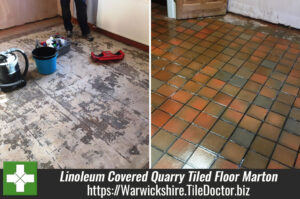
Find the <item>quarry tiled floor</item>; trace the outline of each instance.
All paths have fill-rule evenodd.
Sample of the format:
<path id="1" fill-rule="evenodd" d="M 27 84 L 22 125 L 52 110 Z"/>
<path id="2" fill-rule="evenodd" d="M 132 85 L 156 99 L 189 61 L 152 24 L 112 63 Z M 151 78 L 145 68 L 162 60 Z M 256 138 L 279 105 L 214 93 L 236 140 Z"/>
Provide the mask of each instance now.
<path id="1" fill-rule="evenodd" d="M 152 168 L 267 168 L 271 169 L 290 168 L 300 168 L 300 156 L 299 152 L 300 138 L 300 99 L 299 95 L 300 81 L 300 31 L 294 30 L 279 26 L 261 23 L 256 21 L 229 14 L 225 16 L 184 20 L 175 20 L 166 18 L 166 8 L 153 3 L 152 16 Z"/>

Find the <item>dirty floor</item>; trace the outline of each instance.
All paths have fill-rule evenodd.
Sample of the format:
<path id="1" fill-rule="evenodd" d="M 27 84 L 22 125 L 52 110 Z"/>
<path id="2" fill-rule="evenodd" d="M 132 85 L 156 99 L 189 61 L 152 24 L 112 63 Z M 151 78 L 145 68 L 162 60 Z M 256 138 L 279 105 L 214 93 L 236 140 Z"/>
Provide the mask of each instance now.
<path id="1" fill-rule="evenodd" d="M 31 53 L 35 45 L 36 40 L 45 41 L 49 36 L 58 33 L 65 34 L 62 24 L 49 28 L 7 40 L 0 40 L 0 50 L 5 50 L 12 47 L 22 48 L 27 53 L 30 63 L 27 86 L 11 93 L 0 93 L 0 161 L 38 161 L 39 168 L 142 168 L 148 163 L 148 54 L 140 50 L 126 45 L 94 32 L 95 41 L 90 43 L 81 38 L 78 27 L 72 40 L 72 50 L 66 55 L 57 59 L 57 70 L 54 74 L 46 76 L 39 74 L 36 69 Z M 103 50 L 117 51 L 123 49 L 126 55 L 124 60 L 119 62 L 99 63 L 94 63 L 90 58 L 91 51 L 99 53 Z"/>
<path id="2" fill-rule="evenodd" d="M 230 14 L 219 17 L 202 18 L 187 20 L 175 20 L 166 18 L 166 7 L 153 4 L 152 15 L 152 150 L 152 168 L 264 168 L 275 169 L 288 168 L 300 168 L 300 156 L 299 152 L 300 138 L 300 99 L 299 95 L 300 81 L 300 31 L 290 29 L 280 26 L 272 25 Z"/>

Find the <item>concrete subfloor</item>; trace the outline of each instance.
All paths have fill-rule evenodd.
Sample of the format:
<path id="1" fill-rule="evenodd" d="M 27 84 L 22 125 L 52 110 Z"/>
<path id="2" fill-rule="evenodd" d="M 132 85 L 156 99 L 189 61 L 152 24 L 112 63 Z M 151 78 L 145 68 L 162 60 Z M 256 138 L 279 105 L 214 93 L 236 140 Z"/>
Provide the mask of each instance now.
<path id="1" fill-rule="evenodd" d="M 224 16 L 181 20 L 170 19 L 166 17 L 166 8 L 153 3 L 152 14 L 152 139 L 152 168 L 198 168 L 233 169 L 241 168 L 254 169 L 273 169 L 300 168 L 300 99 L 299 95 L 300 87 L 300 31 L 251 19 L 230 14 Z"/>
<path id="2" fill-rule="evenodd" d="M 126 45 L 94 32 L 95 42 L 88 42 L 80 37 L 80 31 L 76 25 L 71 51 L 67 55 L 57 58 L 57 71 L 50 75 L 41 75 L 37 71 L 31 52 L 34 48 L 36 40 L 44 41 L 51 35 L 58 33 L 63 35 L 65 32 L 63 26 L 59 23 L 36 30 L 38 23 L 28 25 L 31 31 L 23 27 L 17 27 L 16 32 L 20 32 L 19 29 L 23 29 L 24 35 L 18 34 L 14 36 L 14 29 L 6 30 L 6 34 L 2 35 L 0 43 L 0 51 L 16 47 L 24 50 L 29 57 L 30 67 L 27 77 L 27 87 L 8 93 L 0 92 L 0 161 L 38 161 L 39 168 L 143 168 L 148 162 L 148 54 L 131 46 Z M 118 62 L 96 63 L 91 60 L 90 55 L 92 51 L 99 53 L 103 50 L 110 50 L 114 52 L 121 49 L 127 54 L 124 60 Z M 9 37 L 4 37 L 10 33 Z"/>

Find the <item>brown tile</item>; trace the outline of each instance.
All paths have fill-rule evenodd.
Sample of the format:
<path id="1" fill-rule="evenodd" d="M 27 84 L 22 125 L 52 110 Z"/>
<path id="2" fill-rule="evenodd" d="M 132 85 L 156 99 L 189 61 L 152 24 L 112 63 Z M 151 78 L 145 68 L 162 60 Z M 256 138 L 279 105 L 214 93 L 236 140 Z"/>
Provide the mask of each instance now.
<path id="1" fill-rule="evenodd" d="M 157 164 L 152 168 L 157 169 L 180 169 L 183 165 L 184 164 L 180 161 L 179 161 L 172 157 L 166 154 L 157 162 Z"/>
<path id="2" fill-rule="evenodd" d="M 245 115 L 243 119 L 242 120 L 239 125 L 240 127 L 245 129 L 253 133 L 256 133 L 261 123 L 260 121 L 249 116 Z"/>
<path id="3" fill-rule="evenodd" d="M 281 90 L 282 92 L 292 95 L 297 96 L 299 90 L 300 89 L 296 87 L 291 85 L 285 84 L 284 84 Z"/>
<path id="4" fill-rule="evenodd" d="M 285 120 L 285 117 L 282 116 L 278 114 L 273 112 L 269 112 L 267 116 L 266 121 L 267 122 L 271 124 L 280 128 L 282 128 Z"/>
<path id="5" fill-rule="evenodd" d="M 151 125 L 151 136 L 155 135 L 157 132 L 159 128 L 153 125 Z"/>
<path id="6" fill-rule="evenodd" d="M 224 86 L 225 82 L 222 81 L 214 78 L 213 78 L 207 83 L 207 87 L 208 86 L 217 90 L 219 90 Z"/>
<path id="7" fill-rule="evenodd" d="M 222 137 L 228 138 L 230 137 L 235 127 L 235 126 L 232 125 L 224 121 L 220 120 L 219 119 L 213 128 L 212 131 L 219 135 L 224 136 Z"/>
<path id="8" fill-rule="evenodd" d="M 238 99 L 234 99 L 232 103 L 230 104 L 230 108 L 231 108 L 240 112 L 244 113 L 247 109 L 249 105 L 249 103 L 245 101 Z"/>
<path id="9" fill-rule="evenodd" d="M 225 160 L 221 158 L 218 158 L 215 162 L 212 167 L 212 169 L 237 169 L 238 167 L 239 166 L 235 164 L 230 162 L 230 161 Z"/>
<path id="10" fill-rule="evenodd" d="M 221 92 L 220 92 L 214 97 L 214 101 L 215 101 L 225 106 L 228 106 L 232 100 L 234 98 L 230 96 Z"/>
<path id="11" fill-rule="evenodd" d="M 213 115 L 217 117 L 219 117 L 225 109 L 225 107 L 221 105 L 217 104 L 213 102 L 210 102 L 203 111 L 206 113 Z"/>
<path id="12" fill-rule="evenodd" d="M 214 68 L 207 66 L 205 67 L 201 70 L 201 73 L 205 74 L 209 76 L 214 76 L 214 75 L 218 70 Z"/>
<path id="13" fill-rule="evenodd" d="M 164 111 L 173 115 L 184 105 L 180 103 L 173 100 L 168 99 L 165 103 L 160 106 L 160 109 Z"/>
<path id="14" fill-rule="evenodd" d="M 273 105 L 272 106 L 271 110 L 274 112 L 279 113 L 283 115 L 287 116 L 291 108 L 290 106 L 280 102 L 279 101 L 275 101 Z"/>
<path id="15" fill-rule="evenodd" d="M 241 99 L 250 103 L 252 103 L 254 99 L 256 96 L 257 95 L 253 93 L 244 89 L 242 89 L 239 93 L 237 97 L 240 99 Z"/>
<path id="16" fill-rule="evenodd" d="M 250 169 L 265 169 L 268 163 L 268 159 L 263 156 L 251 151 L 250 150 L 247 154 L 243 163 L 243 167 Z"/>
<path id="17" fill-rule="evenodd" d="M 173 94 L 177 89 L 178 88 L 176 88 L 165 84 L 161 86 L 156 92 L 157 92 L 163 95 L 168 97 L 169 96 Z"/>
<path id="18" fill-rule="evenodd" d="M 276 142 L 280 134 L 281 130 L 281 129 L 278 128 L 267 123 L 263 123 L 263 124 L 258 134 L 263 137 L 267 138 Z"/>
<path id="19" fill-rule="evenodd" d="M 180 90 L 176 92 L 171 98 L 182 103 L 186 103 L 190 98 L 192 98 L 193 95 L 185 91 L 181 90 Z"/>
<path id="20" fill-rule="evenodd" d="M 154 77 L 162 81 L 167 81 L 172 78 L 173 74 L 164 70 L 163 70 L 159 72 L 154 75 Z"/>
<path id="21" fill-rule="evenodd" d="M 195 61 L 194 61 L 190 63 L 187 67 L 191 69 L 196 71 L 200 70 L 203 66 L 203 65 Z"/>
<path id="22" fill-rule="evenodd" d="M 228 109 L 227 109 L 223 115 L 222 118 L 227 121 L 237 124 L 240 120 L 242 117 L 244 115 L 234 110 Z"/>
<path id="23" fill-rule="evenodd" d="M 188 103 L 188 105 L 193 107 L 194 108 L 199 109 L 197 110 L 202 110 L 208 103 L 209 101 L 204 99 L 197 96 L 194 96 Z"/>
<path id="24" fill-rule="evenodd" d="M 275 145 L 275 143 L 259 136 L 257 136 L 251 146 L 251 149 L 263 155 L 267 156 L 267 157 L 271 155 Z"/>
<path id="25" fill-rule="evenodd" d="M 198 115 L 199 111 L 197 111 L 197 110 L 187 106 L 184 106 L 177 114 L 177 116 L 185 120 L 185 121 L 192 122 L 197 115 Z"/>
<path id="26" fill-rule="evenodd" d="M 248 81 L 245 86 L 244 88 L 255 93 L 259 93 L 258 92 L 261 88 L 262 86 L 259 84 L 253 81 Z"/>
<path id="27" fill-rule="evenodd" d="M 163 96 L 156 93 L 151 93 L 151 104 L 155 107 L 157 107 L 161 105 L 166 99 L 167 98 Z"/>
<path id="28" fill-rule="evenodd" d="M 174 156 L 183 161 L 186 161 L 194 151 L 194 150 L 196 147 L 196 146 L 182 139 L 179 139 L 169 148 L 168 153 L 173 156 Z"/>
<path id="29" fill-rule="evenodd" d="M 205 84 L 210 78 L 210 77 L 201 73 L 197 73 L 193 78 L 194 81 L 199 82 L 203 84 Z"/>
<path id="30" fill-rule="evenodd" d="M 296 152 L 278 144 L 277 145 L 273 154 L 272 159 L 276 160 L 288 166 L 293 167 L 295 161 L 297 157 L 297 152 Z"/>
<path id="31" fill-rule="evenodd" d="M 190 125 L 185 131 L 182 135 L 181 138 L 182 138 L 191 142 L 195 144 L 198 144 L 203 138 L 206 134 L 207 132 L 201 128 L 198 127 L 194 125 Z"/>
<path id="32" fill-rule="evenodd" d="M 271 160 L 269 164 L 267 169 L 288 169 L 288 167 L 276 161 L 272 160 Z"/>
<path id="33" fill-rule="evenodd" d="M 295 167 L 293 168 L 300 169 L 300 153 L 299 152 L 295 165 Z"/>
<path id="34" fill-rule="evenodd" d="M 300 121 L 300 109 L 294 107 L 294 109 L 293 107 L 290 113 L 290 117 L 296 120 Z"/>
<path id="35" fill-rule="evenodd" d="M 232 85 L 231 84 L 227 84 L 223 87 L 222 92 L 232 96 L 236 96 L 237 94 L 240 90 L 240 88 Z"/>
<path id="36" fill-rule="evenodd" d="M 153 124 L 159 127 L 163 126 L 169 119 L 171 116 L 168 114 L 160 110 L 156 110 L 152 113 L 151 118 L 152 118 L 151 120 L 152 124 Z"/>
<path id="37" fill-rule="evenodd" d="M 221 151 L 221 155 L 227 159 L 228 159 L 238 164 L 240 163 L 246 151 L 246 149 L 239 145 L 231 142 L 227 142 L 227 143 L 224 148 L 222 152 Z"/>
<path id="38" fill-rule="evenodd" d="M 193 93 L 195 93 L 200 90 L 201 86 L 202 87 L 201 85 L 196 83 L 193 81 L 189 81 L 184 85 L 183 89 L 184 89 Z"/>
<path id="39" fill-rule="evenodd" d="M 183 78 L 178 76 L 173 76 L 173 78 L 172 78 L 167 82 L 170 84 L 174 85 L 178 87 L 180 87 L 187 81 Z"/>
<path id="40" fill-rule="evenodd" d="M 267 78 L 266 76 L 256 73 L 254 73 L 251 77 L 250 79 L 255 82 L 259 83 L 260 84 L 264 84 L 266 82 Z"/>
<path id="41" fill-rule="evenodd" d="M 300 146 L 300 136 L 298 135 L 292 134 L 288 132 L 284 131 L 283 132 L 279 140 L 279 143 L 296 151 L 298 151 Z"/>
<path id="42" fill-rule="evenodd" d="M 209 130 L 213 125 L 216 121 L 216 118 L 213 117 L 207 114 L 202 112 L 196 119 L 194 122 L 196 124 L 204 128 Z"/>
<path id="43" fill-rule="evenodd" d="M 176 138 L 176 136 L 169 133 L 163 130 L 160 130 L 156 135 L 152 137 L 151 141 L 151 145 L 156 147 L 162 150 L 163 151 L 167 150 L 175 140 Z"/>
<path id="44" fill-rule="evenodd" d="M 272 99 L 274 99 L 276 95 L 276 91 L 277 90 L 273 89 L 267 87 L 263 87 L 260 93 L 262 95 L 268 97 Z"/>
<path id="45" fill-rule="evenodd" d="M 288 105 L 292 105 L 294 101 L 295 97 L 281 92 L 281 94 L 280 92 L 277 98 L 277 100 Z"/>
<path id="46" fill-rule="evenodd" d="M 181 71 L 183 67 L 177 64 L 172 64 L 174 63 L 170 64 L 168 66 L 167 65 L 165 70 L 172 73 L 176 73 L 180 71 L 180 69 Z"/>
<path id="47" fill-rule="evenodd" d="M 184 68 L 184 69 L 177 73 L 177 74 L 189 79 L 190 78 L 191 78 L 195 75 L 195 71 L 192 70 L 187 68 Z"/>
<path id="48" fill-rule="evenodd" d="M 294 106 L 298 108 L 300 108 L 300 97 L 296 98 L 295 103 L 294 101 Z"/>
<path id="49" fill-rule="evenodd" d="M 183 131 L 188 125 L 188 123 L 182 120 L 175 117 L 172 118 L 172 119 L 168 121 L 164 127 L 164 129 L 168 131 L 177 135 L 181 134 Z"/>
<path id="50" fill-rule="evenodd" d="M 211 99 L 216 95 L 217 91 L 208 87 L 204 87 L 197 93 L 201 96 L 203 96 L 208 98 Z"/>
<path id="51" fill-rule="evenodd" d="M 268 111 L 267 109 L 254 105 L 251 105 L 251 106 L 248 111 L 247 114 L 255 118 L 260 120 L 264 120 L 265 117 Z"/>
<path id="52" fill-rule="evenodd" d="M 203 140 L 201 143 L 201 147 L 202 146 L 208 149 L 217 153 L 220 152 L 221 148 L 222 148 L 226 141 L 226 140 L 212 133 L 209 133 Z"/>
<path id="53" fill-rule="evenodd" d="M 197 148 L 193 155 L 191 157 L 187 163 L 195 168 L 204 169 L 208 169 L 211 165 L 213 162 L 215 158 L 215 155 L 201 148 Z"/>

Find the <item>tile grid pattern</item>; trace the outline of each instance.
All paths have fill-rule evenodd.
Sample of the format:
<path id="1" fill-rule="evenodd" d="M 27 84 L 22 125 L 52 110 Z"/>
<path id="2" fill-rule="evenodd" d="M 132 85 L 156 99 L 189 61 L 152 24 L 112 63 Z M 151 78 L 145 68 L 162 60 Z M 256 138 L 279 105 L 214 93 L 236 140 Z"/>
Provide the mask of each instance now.
<path id="1" fill-rule="evenodd" d="M 257 99 L 257 104 L 264 106 L 260 98 L 272 102 L 268 106 L 272 107 L 280 92 L 286 84 L 281 83 L 281 87 L 276 90 L 272 89 L 272 84 L 265 85 L 269 82 L 281 80 L 285 82 L 289 76 L 285 75 L 291 73 L 293 67 L 289 67 L 289 71 L 281 73 L 279 66 L 275 67 L 280 60 L 290 63 L 286 57 L 292 57 L 292 62 L 295 63 L 299 54 L 299 46 L 288 41 L 264 34 L 239 26 L 222 22 L 219 18 L 178 21 L 164 20 L 161 14 L 162 7 L 155 7 L 153 15 L 153 49 L 154 59 L 152 69 L 153 85 L 152 112 L 153 139 L 152 140 L 153 166 L 157 168 L 169 167 L 198 168 L 222 168 L 226 167 L 233 168 L 263 168 L 290 167 L 297 166 L 296 156 L 299 151 L 299 134 L 291 134 L 298 140 L 295 145 L 298 149 L 291 150 L 289 146 L 281 145 L 280 140 L 283 134 L 283 127 L 275 140 L 271 140 L 258 134 L 265 123 L 264 119 L 270 117 L 271 111 L 261 119 L 263 122 L 251 117 L 247 113 Z M 183 136 L 191 126 L 203 127 L 200 117 L 212 101 L 222 106 L 223 111 L 218 115 L 208 114 L 207 117 L 215 121 L 206 130 L 207 132 L 197 144 L 185 139 L 184 141 Z M 179 56 L 170 55 L 180 42 L 175 37 L 195 42 L 192 50 L 203 48 L 203 44 L 212 44 L 197 54 L 193 50 L 188 54 L 184 54 L 185 58 L 189 58 L 188 62 L 200 65 L 200 73 L 194 70 L 191 75 L 181 72 L 190 67 L 182 63 Z M 208 89 L 207 85 L 216 90 L 213 96 L 204 98 L 199 94 L 205 105 L 197 109 L 188 106 L 201 88 Z M 242 125 L 244 133 L 253 136 L 247 146 L 243 146 L 238 142 L 231 139 Z M 176 134 L 176 138 L 163 150 L 154 137 L 168 133 L 172 135 Z M 227 125 L 234 125 L 233 130 L 226 136 L 212 131 L 220 120 Z M 197 115 L 191 120 L 184 122 L 177 114 L 187 107 L 191 110 L 197 111 Z M 191 92 L 185 100 L 166 104 L 174 97 L 177 89 Z M 285 160 L 273 156 L 277 148 L 291 156 L 293 162 Z M 170 79 L 175 77 L 185 78 L 186 83 L 178 87 L 171 84 Z M 240 112 L 232 112 L 236 109 L 232 106 L 235 101 L 249 105 Z M 160 126 L 155 126 L 156 117 L 165 114 L 168 119 Z M 272 143 L 271 154 L 266 155 L 262 146 L 264 142 Z M 178 133 L 169 127 L 179 122 L 184 124 L 184 128 Z M 203 77 L 209 73 L 209 80 L 200 84 L 194 79 L 199 74 Z M 272 99 L 260 96 L 264 90 L 276 92 Z M 170 63 L 176 63 L 179 69 L 173 73 L 168 72 Z M 224 88 L 226 87 L 238 89 L 236 94 L 229 95 Z M 255 94 L 250 89 L 246 90 L 247 83 L 258 86 Z M 239 118 L 226 118 L 226 112 L 234 113 Z M 188 23 L 191 28 L 186 30 L 190 35 L 180 33 Z M 221 147 L 210 146 L 222 139 Z M 166 91 L 175 90 L 168 95 L 161 91 L 168 85 Z M 175 103 L 177 108 L 170 114 L 166 108 L 174 108 Z M 219 87 L 214 87 L 213 81 L 223 84 Z M 255 97 L 247 102 L 247 93 Z M 154 102 L 158 95 L 162 100 L 158 103 Z M 209 136 L 215 138 L 206 145 Z M 196 28 L 196 23 L 207 26 Z M 275 123 L 281 117 L 275 114 Z M 275 44 L 284 50 L 274 49 Z M 202 36 L 201 32 L 207 32 L 206 37 Z M 190 50 L 192 46 L 186 46 L 186 51 Z M 257 148 L 255 142 L 262 141 Z M 229 71 L 223 76 L 218 73 Z M 290 49 L 281 43 L 291 45 Z M 223 43 L 223 46 L 212 45 L 214 44 Z M 192 28 L 202 30 L 193 32 Z M 188 87 L 189 82 L 195 87 Z M 230 157 L 236 153 L 238 157 Z M 271 96 L 267 91 L 264 95 Z M 255 124 L 254 131 L 251 123 Z M 209 58 L 205 63 L 201 61 Z M 230 67 L 236 69 L 231 72 Z M 233 149 L 241 149 L 236 151 L 230 151 Z M 212 46 L 217 47 L 212 51 Z M 175 33 L 172 29 L 179 31 Z M 228 53 L 230 57 L 223 54 Z M 286 125 L 281 123 L 280 127 Z M 201 40 L 195 37 L 202 37 Z M 290 53 L 291 49 L 295 54 Z M 222 35 L 221 30 L 226 35 Z"/>

